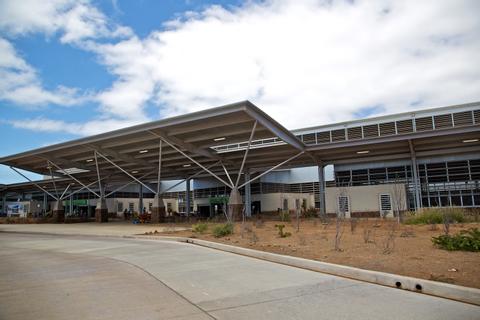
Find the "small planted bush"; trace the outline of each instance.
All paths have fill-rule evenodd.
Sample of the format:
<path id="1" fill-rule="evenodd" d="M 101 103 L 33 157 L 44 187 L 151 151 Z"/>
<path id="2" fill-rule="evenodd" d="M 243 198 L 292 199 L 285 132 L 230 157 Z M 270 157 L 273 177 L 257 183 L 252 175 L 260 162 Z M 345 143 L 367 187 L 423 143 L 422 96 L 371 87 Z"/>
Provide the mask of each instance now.
<path id="1" fill-rule="evenodd" d="M 426 209 L 413 215 L 406 219 L 405 224 L 411 225 L 424 224 L 443 224 L 446 218 L 449 222 L 456 223 L 462 223 L 466 222 L 464 211 L 462 209 L 454 208 L 447 208 L 443 209 L 439 208 L 433 208 L 431 209 Z"/>
<path id="2" fill-rule="evenodd" d="M 464 251 L 480 251 L 480 230 L 477 228 L 472 228 L 468 230 L 461 230 L 458 234 L 454 235 L 450 235 L 446 234 L 435 237 L 432 238 L 432 242 L 438 247 L 442 249 L 453 251 L 459 250 Z"/>
<path id="3" fill-rule="evenodd" d="M 278 230 L 278 234 L 280 238 L 285 238 L 291 236 L 291 233 L 289 232 L 284 232 L 283 230 L 285 227 L 285 225 L 281 224 L 283 225 L 275 225 L 275 226 Z"/>
<path id="4" fill-rule="evenodd" d="M 234 228 L 233 224 L 231 223 L 224 223 L 226 224 L 221 224 L 214 227 L 212 231 L 214 236 L 217 238 L 218 238 L 233 234 Z"/>
<path id="5" fill-rule="evenodd" d="M 202 234 L 206 232 L 208 229 L 208 224 L 206 223 L 197 223 L 192 226 L 192 230 L 193 232 Z"/>

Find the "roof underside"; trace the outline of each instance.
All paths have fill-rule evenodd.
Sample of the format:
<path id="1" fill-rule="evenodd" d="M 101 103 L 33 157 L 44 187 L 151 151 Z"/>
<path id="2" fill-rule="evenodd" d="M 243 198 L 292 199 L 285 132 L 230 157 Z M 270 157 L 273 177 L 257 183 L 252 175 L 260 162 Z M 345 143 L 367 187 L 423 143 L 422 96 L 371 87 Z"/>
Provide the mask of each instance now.
<path id="1" fill-rule="evenodd" d="M 84 183 L 97 180 L 97 174 L 94 156 L 95 151 L 109 159 L 110 162 L 101 156 L 97 157 L 101 177 L 107 177 L 109 182 L 119 182 L 131 180 L 125 173 L 113 165 L 111 161 L 143 182 L 156 181 L 158 172 L 160 136 L 166 142 L 162 142 L 162 180 L 183 179 L 202 171 L 200 167 L 167 144 L 172 144 L 195 160 L 219 175 L 224 175 L 223 164 L 229 172 L 236 173 L 240 167 L 245 151 L 241 150 L 226 153 L 213 150 L 217 146 L 229 143 L 241 143 L 248 141 L 255 122 L 257 122 L 253 140 L 276 138 L 276 143 L 266 148 L 250 150 L 245 166 L 247 168 L 264 167 L 274 165 L 300 152 L 305 146 L 301 141 L 286 129 L 255 106 L 247 101 L 132 127 L 34 150 L 0 159 L 0 163 L 44 175 L 50 175 L 50 168 L 58 176 L 64 176 L 56 165 Z M 304 156 L 296 161 L 311 162 L 310 158 Z M 52 163 L 49 168 L 48 161 Z"/>

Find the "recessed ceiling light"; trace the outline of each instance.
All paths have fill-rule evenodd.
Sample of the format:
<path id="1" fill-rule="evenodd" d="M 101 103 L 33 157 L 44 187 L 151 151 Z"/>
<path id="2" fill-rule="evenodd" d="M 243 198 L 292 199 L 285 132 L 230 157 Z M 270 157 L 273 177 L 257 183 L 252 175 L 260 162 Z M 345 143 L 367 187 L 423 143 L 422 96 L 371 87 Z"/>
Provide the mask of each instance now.
<path id="1" fill-rule="evenodd" d="M 358 151 L 355 153 L 360 154 L 367 154 L 371 151 L 367 150 L 361 150 L 363 151 Z"/>
<path id="2" fill-rule="evenodd" d="M 217 142 L 220 141 L 226 140 L 226 137 L 220 137 L 218 138 L 212 139 Z"/>
<path id="3" fill-rule="evenodd" d="M 184 164 L 183 167 L 190 167 L 192 165 L 190 164 Z"/>
<path id="4" fill-rule="evenodd" d="M 480 140 L 478 139 L 466 139 L 468 140 L 463 140 L 463 143 L 470 143 L 477 142 Z"/>
<path id="5" fill-rule="evenodd" d="M 86 162 L 92 162 L 94 160 L 92 159 L 87 159 Z"/>
<path id="6" fill-rule="evenodd" d="M 149 151 L 147 150 L 140 150 L 139 153 L 146 153 Z"/>
<path id="7" fill-rule="evenodd" d="M 138 171 L 136 170 L 132 171 L 131 173 L 136 174 L 134 173 L 138 173 Z"/>

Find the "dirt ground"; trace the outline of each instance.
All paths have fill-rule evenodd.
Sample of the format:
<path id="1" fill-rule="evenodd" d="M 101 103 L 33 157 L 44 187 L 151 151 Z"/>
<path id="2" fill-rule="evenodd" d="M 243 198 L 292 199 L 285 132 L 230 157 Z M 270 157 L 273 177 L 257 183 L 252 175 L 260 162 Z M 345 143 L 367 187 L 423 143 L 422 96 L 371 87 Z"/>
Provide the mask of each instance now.
<path id="1" fill-rule="evenodd" d="M 403 275 L 466 286 L 480 288 L 480 253 L 476 252 L 448 251 L 434 247 L 431 241 L 431 237 L 443 234 L 443 225 L 438 225 L 435 230 L 429 225 L 398 225 L 392 222 L 378 219 L 358 220 L 353 232 L 351 222 L 347 220 L 341 225 L 342 234 L 340 242 L 340 251 L 335 250 L 335 243 L 336 225 L 334 220 L 324 224 L 317 219 L 309 219 L 300 222 L 300 232 L 296 231 L 296 221 L 289 222 L 269 221 L 246 222 L 243 228 L 241 222 L 235 224 L 235 234 L 222 238 L 216 238 L 211 234 L 214 224 L 209 224 L 208 231 L 203 234 L 188 231 L 174 232 L 176 236 L 192 237 L 270 252 L 300 257 L 361 268 Z M 449 233 L 454 234 L 461 230 L 475 227 L 480 228 L 480 223 L 468 223 L 451 225 Z M 279 237 L 275 224 L 285 224 L 284 232 L 290 232 L 291 236 L 284 238 Z M 389 235 L 394 234 L 389 243 L 390 250 L 385 249 L 388 242 Z M 172 231 L 166 234 L 173 235 Z"/>

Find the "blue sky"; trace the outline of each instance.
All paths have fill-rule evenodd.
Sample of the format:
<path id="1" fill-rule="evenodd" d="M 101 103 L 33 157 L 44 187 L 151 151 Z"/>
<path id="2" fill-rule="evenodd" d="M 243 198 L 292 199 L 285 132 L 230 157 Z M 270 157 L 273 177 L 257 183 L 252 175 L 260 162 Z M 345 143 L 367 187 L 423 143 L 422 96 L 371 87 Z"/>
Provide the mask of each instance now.
<path id="1" fill-rule="evenodd" d="M 480 65 L 471 62 L 480 57 L 480 24 L 476 15 L 480 10 L 479 1 L 356 1 L 219 1 L 179 0 L 99 1 L 79 0 L 21 1 L 0 0 L 0 157 L 47 145 L 174 115 L 242 100 L 249 99 L 290 129 L 311 126 L 362 117 L 480 100 Z M 0 184 L 24 180 L 0 165 Z"/>

